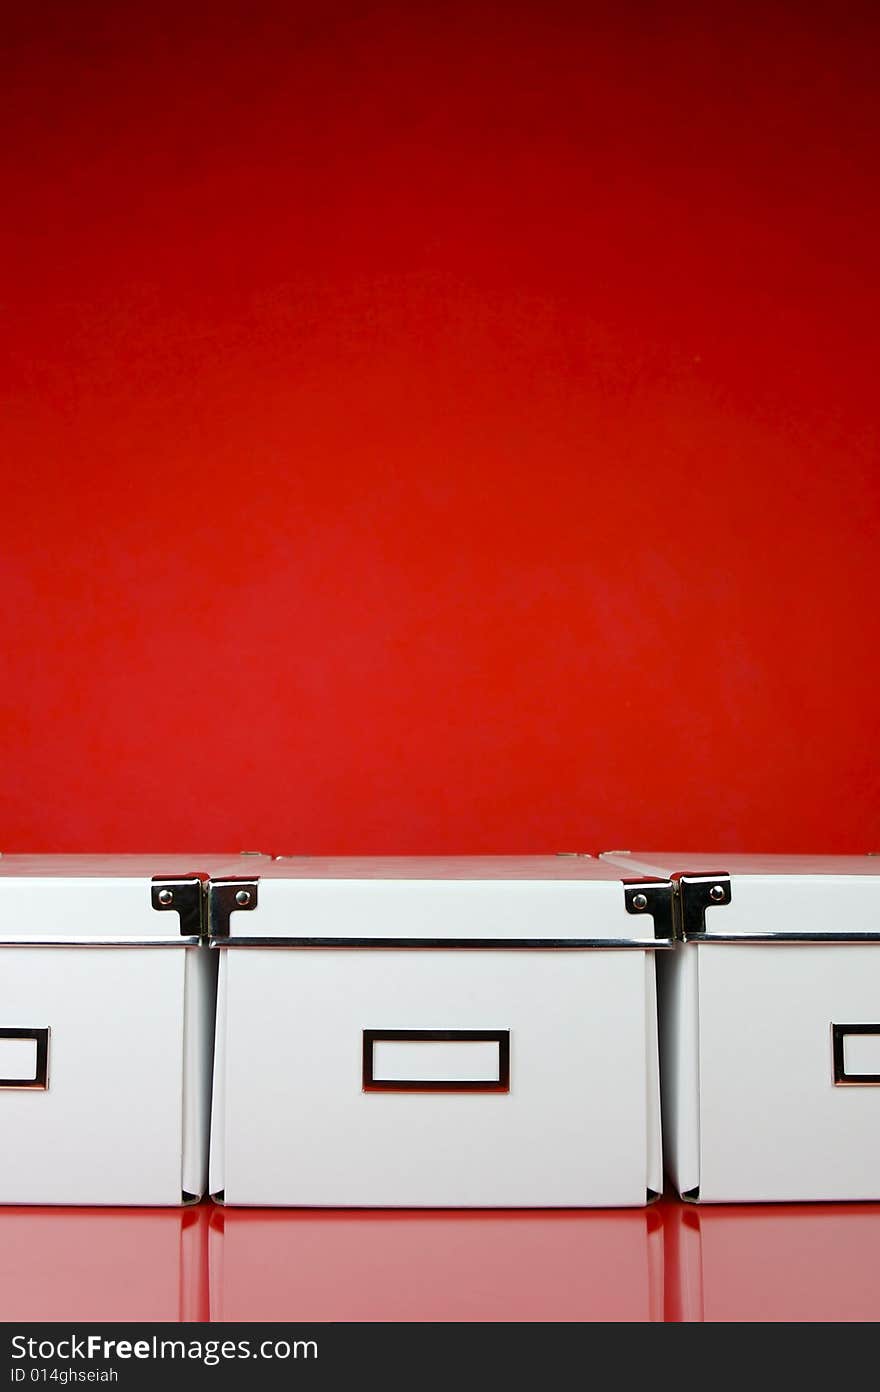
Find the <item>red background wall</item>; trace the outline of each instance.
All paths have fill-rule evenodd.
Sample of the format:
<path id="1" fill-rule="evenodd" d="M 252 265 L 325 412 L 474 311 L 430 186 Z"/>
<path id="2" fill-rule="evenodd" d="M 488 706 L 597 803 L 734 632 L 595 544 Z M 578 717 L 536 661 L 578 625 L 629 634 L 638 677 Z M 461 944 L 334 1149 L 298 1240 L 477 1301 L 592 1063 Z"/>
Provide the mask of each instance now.
<path id="1" fill-rule="evenodd" d="M 875 5 L 326 4 L 98 5 L 69 3 L 5 6 L 0 106 L 2 178 L 2 757 L 0 843 L 4 849 L 258 848 L 275 851 L 538 851 L 661 843 L 724 849 L 880 850 L 878 786 L 878 244 L 878 13 Z"/>

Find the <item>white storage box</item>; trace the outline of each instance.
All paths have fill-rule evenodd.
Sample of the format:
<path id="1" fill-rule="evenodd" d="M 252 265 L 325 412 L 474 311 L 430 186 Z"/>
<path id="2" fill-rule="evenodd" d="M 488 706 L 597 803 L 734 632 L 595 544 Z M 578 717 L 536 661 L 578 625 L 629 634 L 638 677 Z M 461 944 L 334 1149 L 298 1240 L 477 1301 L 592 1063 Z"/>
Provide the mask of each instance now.
<path id="1" fill-rule="evenodd" d="M 628 885 L 612 867 L 584 857 L 278 859 L 247 879 L 211 881 L 210 940 L 220 955 L 210 1191 L 232 1205 L 365 1206 L 552 1206 L 641 1205 L 662 1189 L 654 950 L 671 945 L 672 885 L 643 876 Z"/>
<path id="2" fill-rule="evenodd" d="M 683 943 L 667 959 L 660 992 L 664 1126 L 668 1170 L 683 1197 L 708 1202 L 878 1199 L 880 1195 L 880 862 L 870 857 L 726 856 L 679 853 L 608 853 L 602 860 L 626 873 L 670 875 L 676 885 Z"/>
<path id="3" fill-rule="evenodd" d="M 2 856 L 0 866 L 0 1202 L 19 1204 L 91 1204 L 176 1205 L 199 1198 L 205 1190 L 215 978 L 214 960 L 202 938 L 204 886 L 208 876 L 240 868 L 239 857 L 169 856 Z"/>

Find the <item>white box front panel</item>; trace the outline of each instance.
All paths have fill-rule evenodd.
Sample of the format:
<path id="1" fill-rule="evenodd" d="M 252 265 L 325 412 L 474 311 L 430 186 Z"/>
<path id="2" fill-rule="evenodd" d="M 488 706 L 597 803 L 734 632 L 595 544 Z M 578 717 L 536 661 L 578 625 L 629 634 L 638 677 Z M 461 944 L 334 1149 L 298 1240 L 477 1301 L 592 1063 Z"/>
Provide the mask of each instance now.
<path id="1" fill-rule="evenodd" d="M 0 957 L 0 1026 L 50 1030 L 48 1090 L 0 1089 L 0 1202 L 20 1204 L 180 1204 L 181 1196 L 183 1043 L 185 950 L 181 949 L 3 947 Z"/>
<path id="2" fill-rule="evenodd" d="M 637 951 L 230 950 L 223 955 L 211 1183 L 232 1204 L 327 1206 L 559 1206 L 644 1204 L 659 1144 L 653 1040 L 653 964 Z M 365 1092 L 362 1087 L 363 1030 L 510 1030 L 510 1092 Z"/>
<path id="3" fill-rule="evenodd" d="M 700 1199 L 710 1201 L 858 1200 L 880 1198 L 880 1087 L 834 1086 L 831 1023 L 880 1021 L 880 947 L 791 945 L 699 947 L 699 1005 Z"/>

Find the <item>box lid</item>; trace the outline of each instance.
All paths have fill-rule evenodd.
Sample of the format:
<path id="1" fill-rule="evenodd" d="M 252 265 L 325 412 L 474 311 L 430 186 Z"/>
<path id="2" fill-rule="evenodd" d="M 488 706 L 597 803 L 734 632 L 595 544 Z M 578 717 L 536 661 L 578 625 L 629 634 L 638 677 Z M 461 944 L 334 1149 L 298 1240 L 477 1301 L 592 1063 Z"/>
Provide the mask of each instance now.
<path id="1" fill-rule="evenodd" d="M 244 889 L 238 879 L 211 883 L 211 937 L 220 946 L 255 945 L 302 947 L 624 947 L 653 948 L 672 943 L 672 886 L 666 878 L 640 874 L 629 876 L 600 860 L 580 855 L 562 856 L 503 856 L 346 858 L 276 857 Z M 244 893 L 247 902 L 235 902 Z"/>
<path id="2" fill-rule="evenodd" d="M 880 858 L 870 855 L 786 855 L 673 852 L 614 851 L 603 853 L 599 859 L 625 873 L 668 876 L 675 886 L 679 931 L 684 940 L 720 942 L 880 942 Z"/>
<path id="3" fill-rule="evenodd" d="M 130 855 L 0 855 L 0 945 L 143 945 L 184 944 L 198 940 L 203 924 L 202 906 L 209 876 L 240 873 L 243 867 L 269 862 L 270 857 L 187 853 Z"/>

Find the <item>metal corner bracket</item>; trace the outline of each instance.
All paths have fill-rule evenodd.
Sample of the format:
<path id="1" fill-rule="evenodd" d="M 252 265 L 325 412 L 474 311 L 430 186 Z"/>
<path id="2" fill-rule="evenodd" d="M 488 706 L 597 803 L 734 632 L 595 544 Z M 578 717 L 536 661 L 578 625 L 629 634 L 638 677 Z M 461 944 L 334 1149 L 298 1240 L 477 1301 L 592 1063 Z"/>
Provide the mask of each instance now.
<path id="1" fill-rule="evenodd" d="M 732 895 L 730 875 L 723 870 L 713 874 L 680 872 L 673 875 L 672 880 L 677 911 L 677 926 L 679 938 L 683 941 L 703 940 L 708 937 L 705 914 L 709 907 L 720 907 L 731 903 Z"/>
<path id="2" fill-rule="evenodd" d="M 220 939 L 226 941 L 230 935 L 230 917 L 233 912 L 254 910 L 258 903 L 258 878 L 228 877 L 209 880 L 207 892 L 207 915 L 209 936 L 211 940 Z"/>
<path id="3" fill-rule="evenodd" d="M 151 901 L 153 909 L 160 912 L 178 911 L 180 923 L 180 936 L 185 937 L 201 937 L 205 929 L 205 901 L 208 876 L 203 872 L 193 872 L 192 875 L 177 877 L 154 876 L 151 883 Z"/>
<path id="4" fill-rule="evenodd" d="M 649 877 L 623 879 L 625 907 L 628 913 L 636 915 L 645 914 L 653 918 L 655 939 L 672 944 L 676 938 L 674 896 L 672 881 Z"/>

